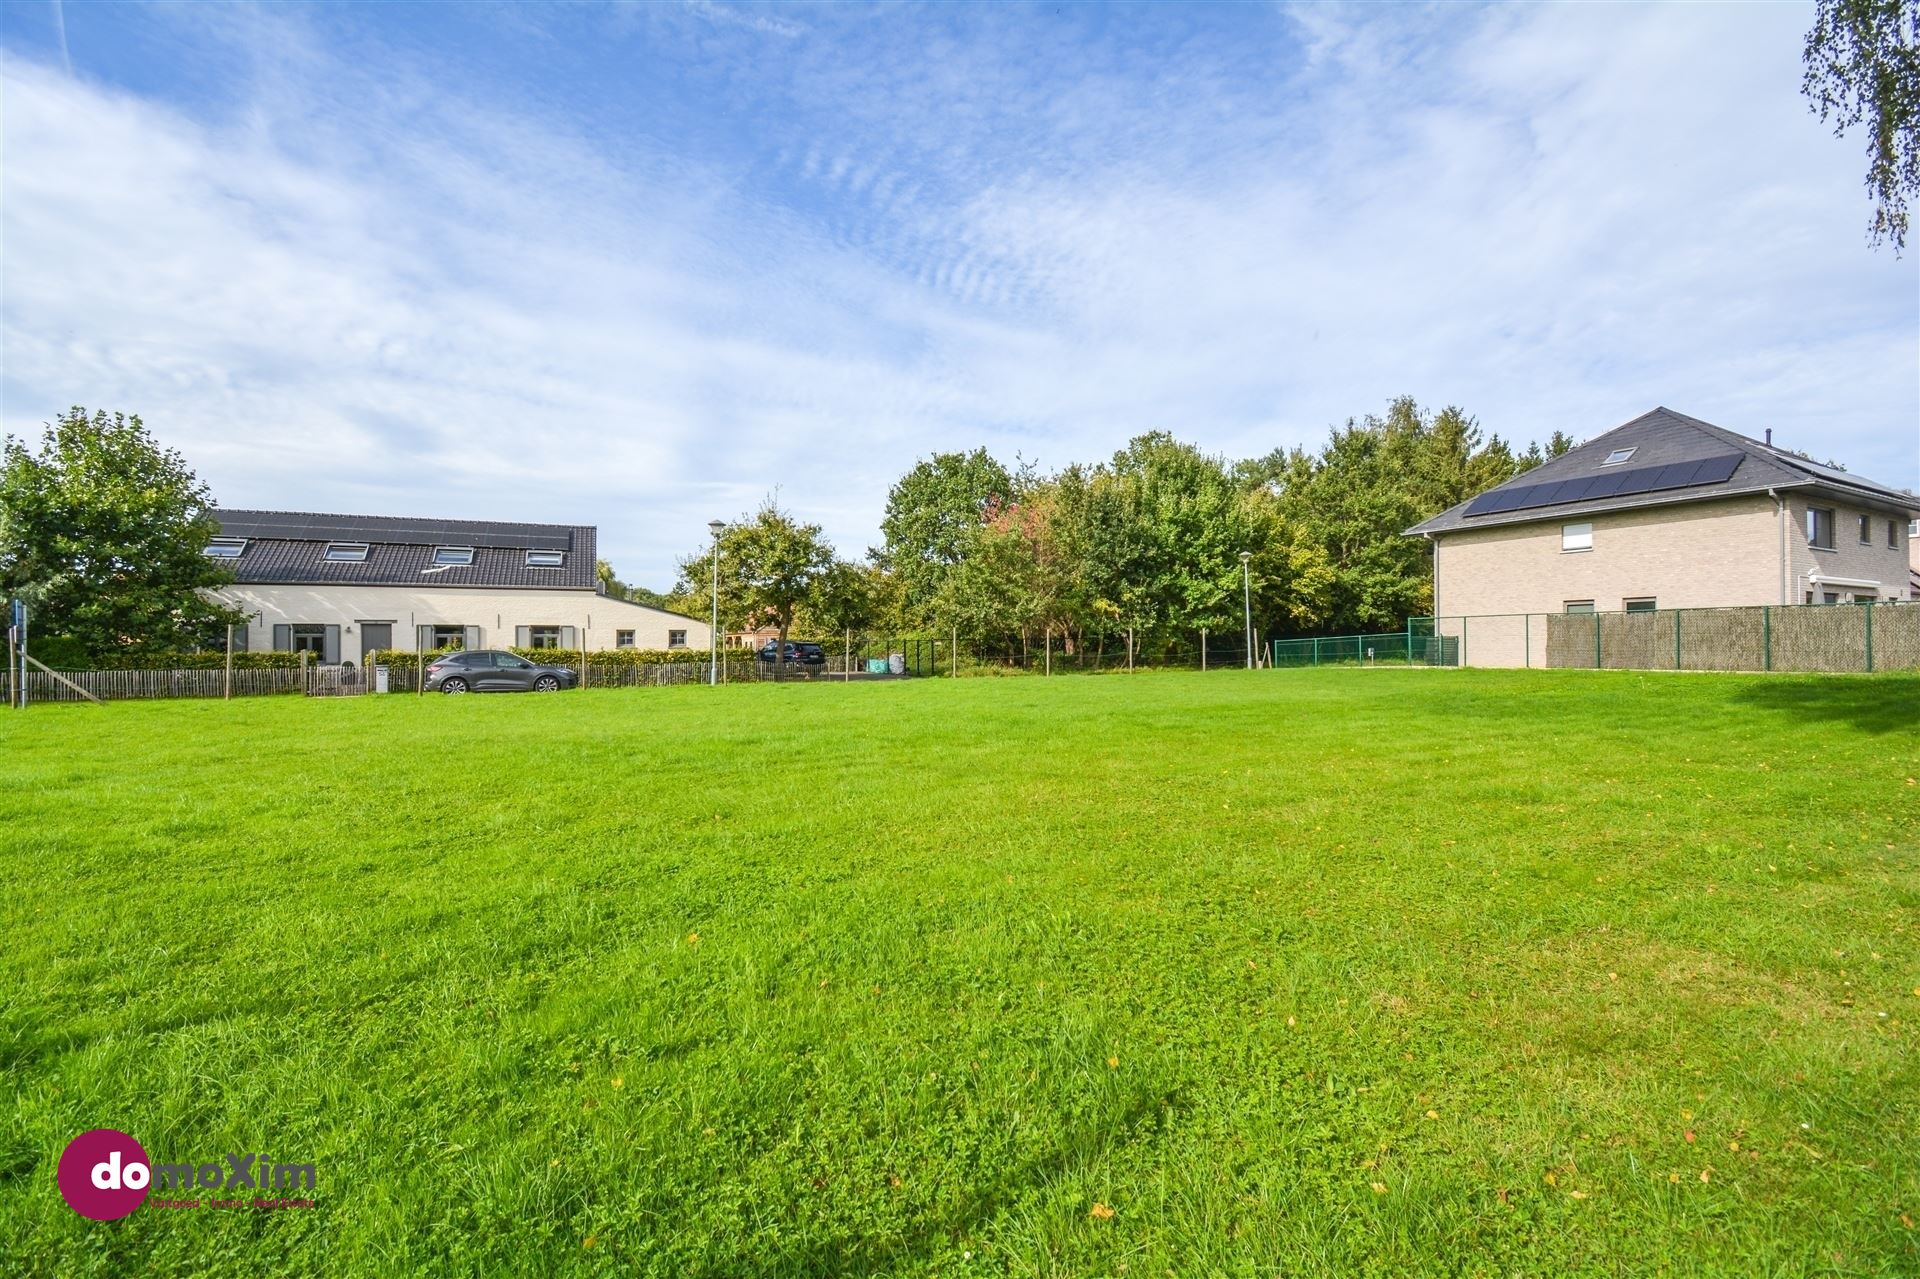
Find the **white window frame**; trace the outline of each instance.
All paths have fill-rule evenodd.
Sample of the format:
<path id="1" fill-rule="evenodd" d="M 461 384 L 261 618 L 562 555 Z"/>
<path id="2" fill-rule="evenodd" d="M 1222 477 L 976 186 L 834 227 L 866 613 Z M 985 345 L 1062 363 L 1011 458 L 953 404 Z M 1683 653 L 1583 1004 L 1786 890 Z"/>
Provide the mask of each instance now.
<path id="1" fill-rule="evenodd" d="M 307 643 L 304 650 L 315 655 L 315 659 L 324 661 L 327 629 L 326 624 L 302 623 L 292 623 L 288 629 L 288 651 L 296 653 L 303 651 L 303 641 Z"/>
<path id="2" fill-rule="evenodd" d="M 238 557 L 243 554 L 248 540 L 241 538 L 221 538 L 212 538 L 202 552 L 209 557 L 225 559 Z"/>
<path id="3" fill-rule="evenodd" d="M 363 562 L 367 559 L 370 548 L 368 543 L 360 542 L 329 542 L 323 550 L 323 562 Z"/>
<path id="4" fill-rule="evenodd" d="M 1623 599 L 1622 604 L 1623 612 L 1631 613 L 1652 612 L 1658 612 L 1657 597 L 1628 597 Z M 1643 605 L 1647 607 L 1638 607 Z"/>
<path id="5" fill-rule="evenodd" d="M 1631 459 L 1637 450 L 1637 446 L 1630 446 L 1625 448 L 1612 450 L 1600 464 L 1603 467 L 1617 466 L 1625 463 Z"/>
<path id="6" fill-rule="evenodd" d="M 458 632 L 453 637 L 453 642 L 457 642 L 459 647 L 458 651 L 465 651 L 467 630 L 466 625 L 438 624 L 428 624 L 429 637 L 434 651 L 448 647 L 448 643 L 442 640 L 440 632 L 447 631 Z"/>
<path id="7" fill-rule="evenodd" d="M 1562 525 L 1562 553 L 1584 552 L 1594 550 L 1594 531 L 1592 522 L 1581 522 Z"/>
<path id="8" fill-rule="evenodd" d="M 528 626 L 528 647 L 535 649 L 560 649 L 563 627 L 558 624 L 546 625 L 542 624 Z M 542 643 L 543 632 L 551 632 L 550 642 Z"/>
<path id="9" fill-rule="evenodd" d="M 668 649 L 682 649 L 687 647 L 687 629 L 669 629 L 668 634 Z M 674 639 L 675 635 L 679 637 L 678 643 Z"/>
<path id="10" fill-rule="evenodd" d="M 1563 613 L 1570 615 L 1590 615 L 1596 612 L 1596 600 L 1565 600 L 1563 604 Z"/>
<path id="11" fill-rule="evenodd" d="M 558 569 L 564 567 L 564 551 L 530 550 L 525 553 L 525 567 Z"/>
<path id="12" fill-rule="evenodd" d="M 436 565 L 447 566 L 466 566 L 473 564 L 474 552 L 473 547 L 447 546 L 438 546 L 434 549 L 432 562 Z"/>

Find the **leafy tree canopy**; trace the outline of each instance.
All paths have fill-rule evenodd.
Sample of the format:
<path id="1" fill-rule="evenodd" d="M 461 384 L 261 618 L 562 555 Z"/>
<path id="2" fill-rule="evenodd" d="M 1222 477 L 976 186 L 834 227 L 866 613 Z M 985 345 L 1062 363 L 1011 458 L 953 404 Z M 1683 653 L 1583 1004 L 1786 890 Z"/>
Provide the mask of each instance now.
<path id="1" fill-rule="evenodd" d="M 203 551 L 220 529 L 209 494 L 178 453 L 158 446 L 138 416 L 88 412 L 77 406 L 46 428 L 38 452 L 9 437 L 0 469 L 0 590 L 24 598 L 31 608 L 31 633 L 61 642 L 77 656 L 106 666 L 117 655 L 176 651 L 218 643 L 225 626 L 243 616 L 208 599 L 202 592 L 231 582 L 231 574 Z"/>
<path id="2" fill-rule="evenodd" d="M 889 492 L 881 527 L 885 542 L 873 557 L 899 581 L 904 607 L 913 619 L 928 620 L 949 569 L 962 558 L 965 546 L 991 505 L 1017 498 L 1016 477 L 982 447 L 969 452 L 940 453 L 915 465 Z"/>
<path id="3" fill-rule="evenodd" d="M 1803 55 L 1803 92 L 1823 122 L 1833 122 L 1837 137 L 1864 124 L 1868 165 L 1865 183 L 1874 206 L 1869 228 L 1870 242 L 1890 241 L 1897 252 L 1903 249 L 1909 227 L 1909 203 L 1920 191 L 1920 0 L 1817 0 L 1815 22 L 1807 37 Z"/>

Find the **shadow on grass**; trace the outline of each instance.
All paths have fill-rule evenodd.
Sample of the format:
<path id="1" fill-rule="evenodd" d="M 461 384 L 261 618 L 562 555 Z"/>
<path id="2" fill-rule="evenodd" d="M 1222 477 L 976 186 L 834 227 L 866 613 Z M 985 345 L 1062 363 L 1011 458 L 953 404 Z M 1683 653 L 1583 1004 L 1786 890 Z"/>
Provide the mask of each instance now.
<path id="1" fill-rule="evenodd" d="M 1863 678 L 1854 677 L 1771 679 L 1752 683 L 1735 694 L 1733 701 L 1760 708 L 1786 713 L 1800 720 L 1840 722 L 1870 733 L 1920 733 L 1920 675 L 1903 673 Z"/>

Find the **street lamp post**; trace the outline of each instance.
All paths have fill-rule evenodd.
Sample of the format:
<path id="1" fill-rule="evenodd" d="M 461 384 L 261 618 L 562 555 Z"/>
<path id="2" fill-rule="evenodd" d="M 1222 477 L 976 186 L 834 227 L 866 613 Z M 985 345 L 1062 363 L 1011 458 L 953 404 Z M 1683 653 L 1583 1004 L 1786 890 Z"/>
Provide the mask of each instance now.
<path id="1" fill-rule="evenodd" d="M 717 519 L 709 522 L 708 527 L 712 536 L 712 608 L 710 628 L 710 685 L 718 686 L 718 548 L 719 538 L 726 525 Z"/>
<path id="2" fill-rule="evenodd" d="M 1251 670 L 1254 666 L 1253 645 L 1253 635 L 1251 625 L 1250 596 L 1250 565 L 1251 553 L 1243 551 L 1240 555 L 1243 569 L 1243 609 L 1244 639 L 1246 651 L 1246 667 Z"/>

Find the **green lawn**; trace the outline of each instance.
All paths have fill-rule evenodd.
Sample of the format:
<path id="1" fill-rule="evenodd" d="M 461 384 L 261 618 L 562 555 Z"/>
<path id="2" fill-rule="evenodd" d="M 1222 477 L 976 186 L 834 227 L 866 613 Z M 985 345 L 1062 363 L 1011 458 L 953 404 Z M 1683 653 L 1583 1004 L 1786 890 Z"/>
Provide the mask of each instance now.
<path id="1" fill-rule="evenodd" d="M 0 1067 L 0 1267 L 28 1274 L 293 1274 L 1753 1275 L 1920 1274 L 1920 678 L 1333 670 L 609 691 L 537 697 L 250 701 L 41 708 L 0 721 Z M 315 1210 L 141 1210 L 113 1225 L 83 1221 L 61 1202 L 52 1167 L 72 1135 L 118 1126 L 164 1161 L 255 1151 L 317 1164 Z"/>

